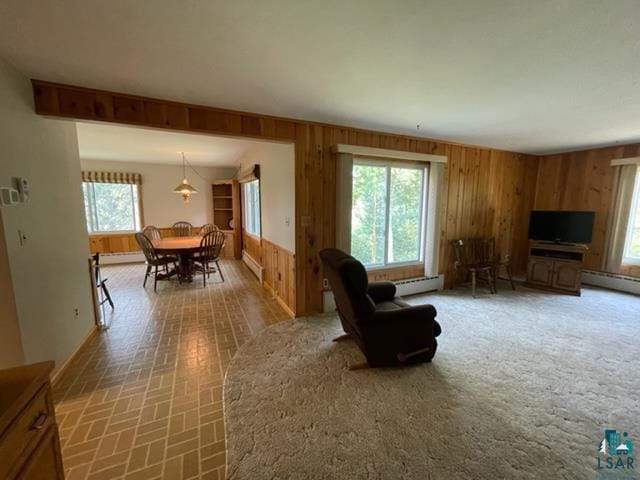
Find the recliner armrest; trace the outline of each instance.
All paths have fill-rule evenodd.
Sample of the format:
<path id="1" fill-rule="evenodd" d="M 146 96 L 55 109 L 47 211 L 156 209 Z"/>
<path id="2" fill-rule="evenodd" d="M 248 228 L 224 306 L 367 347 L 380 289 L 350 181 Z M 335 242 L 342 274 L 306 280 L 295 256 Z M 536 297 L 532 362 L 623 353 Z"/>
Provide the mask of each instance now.
<path id="1" fill-rule="evenodd" d="M 367 324 L 377 324 L 377 326 L 381 326 L 386 323 L 398 323 L 407 325 L 412 324 L 417 325 L 429 322 L 433 328 L 433 336 L 438 337 L 441 333 L 441 326 L 435 319 L 437 311 L 433 305 L 427 304 L 417 305 L 395 310 L 377 311 L 374 314 L 372 320 Z"/>
<path id="2" fill-rule="evenodd" d="M 396 286 L 393 282 L 387 281 L 369 282 L 367 292 L 371 299 L 376 303 L 393 299 L 396 294 Z"/>
<path id="3" fill-rule="evenodd" d="M 435 320 L 437 312 L 434 306 L 429 304 L 425 304 L 421 305 L 416 305 L 394 310 L 375 311 L 372 321 L 381 323 L 390 321 L 397 322 L 410 322 L 430 320 Z"/>

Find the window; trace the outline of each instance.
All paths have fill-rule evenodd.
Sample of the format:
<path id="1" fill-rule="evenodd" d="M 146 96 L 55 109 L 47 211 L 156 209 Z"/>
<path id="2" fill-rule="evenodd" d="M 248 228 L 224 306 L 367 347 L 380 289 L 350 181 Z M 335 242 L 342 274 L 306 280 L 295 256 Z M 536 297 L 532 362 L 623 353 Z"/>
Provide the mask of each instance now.
<path id="1" fill-rule="evenodd" d="M 242 184 L 243 189 L 244 217 L 244 228 L 247 233 L 257 236 L 261 236 L 260 207 L 260 191 L 259 180 L 256 179 Z"/>
<path id="2" fill-rule="evenodd" d="M 88 233 L 109 232 L 136 231 L 141 227 L 138 185 L 132 184 L 83 182 L 83 191 Z"/>
<path id="3" fill-rule="evenodd" d="M 639 167 L 636 177 L 627 233 L 626 238 L 623 259 L 623 263 L 640 263 L 640 169 Z"/>
<path id="4" fill-rule="evenodd" d="M 373 161 L 355 161 L 353 167 L 351 237 L 351 254 L 368 267 L 380 267 L 392 264 L 419 262 L 423 260 L 423 228 L 424 222 L 423 207 L 425 196 L 425 168 L 421 166 L 411 166 Z"/>
<path id="5" fill-rule="evenodd" d="M 88 233 L 115 232 L 127 232 L 139 230 L 141 226 L 141 210 L 140 195 L 141 175 L 137 173 L 82 171 L 82 185 Z"/>

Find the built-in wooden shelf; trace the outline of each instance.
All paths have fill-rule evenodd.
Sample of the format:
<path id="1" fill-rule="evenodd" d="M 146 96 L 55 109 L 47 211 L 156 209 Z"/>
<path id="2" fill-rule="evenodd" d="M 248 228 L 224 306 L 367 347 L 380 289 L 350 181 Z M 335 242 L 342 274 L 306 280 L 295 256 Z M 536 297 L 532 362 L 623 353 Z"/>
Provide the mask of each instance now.
<path id="1" fill-rule="evenodd" d="M 225 233 L 226 240 L 225 245 L 225 250 L 232 250 L 232 256 L 236 258 L 241 258 L 240 215 L 240 208 L 239 185 L 237 180 L 216 180 L 212 182 L 212 197 L 213 223 L 221 230 Z M 233 224 L 235 228 L 230 225 Z"/>

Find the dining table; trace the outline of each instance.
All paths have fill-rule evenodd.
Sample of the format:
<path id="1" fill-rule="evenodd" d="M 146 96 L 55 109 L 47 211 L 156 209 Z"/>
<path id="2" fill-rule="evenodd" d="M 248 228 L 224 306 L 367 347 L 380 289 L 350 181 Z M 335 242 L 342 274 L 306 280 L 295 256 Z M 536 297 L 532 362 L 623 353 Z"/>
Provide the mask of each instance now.
<path id="1" fill-rule="evenodd" d="M 193 282 L 193 257 L 200 249 L 200 244 L 202 236 L 197 235 L 193 236 L 167 237 L 152 240 L 152 244 L 156 252 L 161 255 L 170 255 L 177 256 L 178 260 L 178 271 L 177 273 L 182 281 L 189 282 Z"/>

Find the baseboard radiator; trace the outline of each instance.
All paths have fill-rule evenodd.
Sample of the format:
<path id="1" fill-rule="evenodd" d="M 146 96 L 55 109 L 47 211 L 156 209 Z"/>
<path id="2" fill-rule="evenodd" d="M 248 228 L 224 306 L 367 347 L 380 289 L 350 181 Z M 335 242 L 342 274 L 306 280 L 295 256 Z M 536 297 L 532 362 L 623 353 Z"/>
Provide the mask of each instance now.
<path id="1" fill-rule="evenodd" d="M 264 269 L 259 263 L 243 250 L 242 255 L 242 260 L 248 267 L 256 276 L 260 282 L 263 282 L 263 277 Z"/>
<path id="2" fill-rule="evenodd" d="M 444 274 L 439 274 L 441 275 L 430 277 L 421 277 L 410 279 L 394 281 L 399 296 L 406 296 L 440 290 L 444 289 Z M 323 312 L 335 312 L 336 306 L 333 294 L 330 290 L 323 291 Z"/>
<path id="3" fill-rule="evenodd" d="M 103 265 L 117 264 L 136 263 L 140 263 L 145 261 L 145 258 L 142 252 L 124 252 L 120 253 L 100 253 L 100 264 Z"/>
<path id="4" fill-rule="evenodd" d="M 600 287 L 608 289 L 620 291 L 637 295 L 640 295 L 640 278 L 628 277 L 628 276 L 588 270 L 584 270 L 582 274 L 582 283 L 588 285 Z"/>

